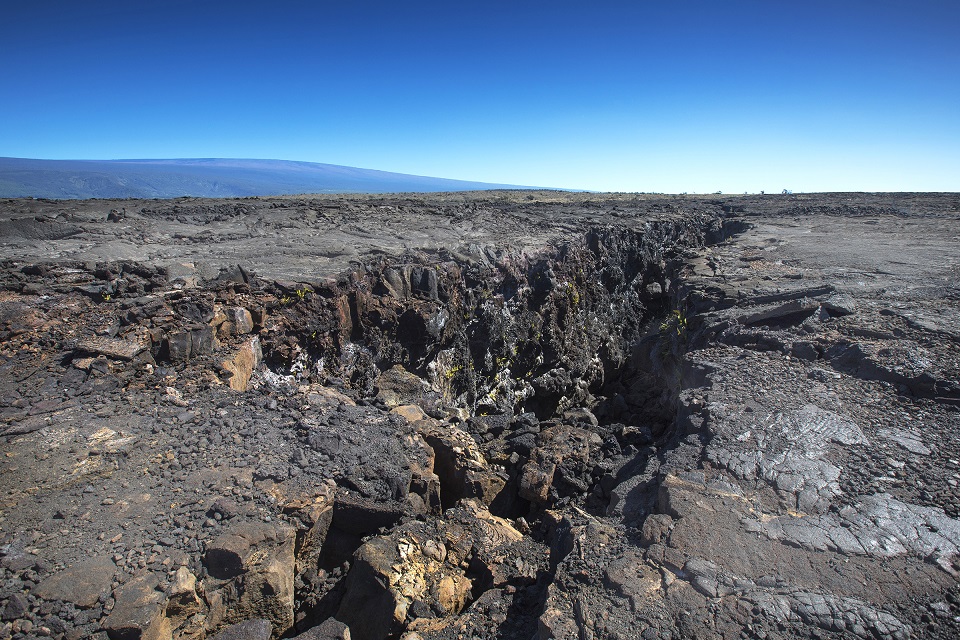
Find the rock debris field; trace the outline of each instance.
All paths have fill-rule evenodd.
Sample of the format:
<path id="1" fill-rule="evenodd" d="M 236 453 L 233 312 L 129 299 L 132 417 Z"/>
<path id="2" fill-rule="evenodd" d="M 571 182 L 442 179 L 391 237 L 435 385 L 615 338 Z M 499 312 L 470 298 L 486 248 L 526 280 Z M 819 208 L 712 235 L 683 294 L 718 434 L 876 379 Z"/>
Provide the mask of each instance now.
<path id="1" fill-rule="evenodd" d="M 0 637 L 94 639 L 612 640 L 706 638 L 958 638 L 960 629 L 960 200 L 958 194 L 828 194 L 759 196 L 665 196 L 507 191 L 455 194 L 103 201 L 5 200 L 0 209 Z"/>

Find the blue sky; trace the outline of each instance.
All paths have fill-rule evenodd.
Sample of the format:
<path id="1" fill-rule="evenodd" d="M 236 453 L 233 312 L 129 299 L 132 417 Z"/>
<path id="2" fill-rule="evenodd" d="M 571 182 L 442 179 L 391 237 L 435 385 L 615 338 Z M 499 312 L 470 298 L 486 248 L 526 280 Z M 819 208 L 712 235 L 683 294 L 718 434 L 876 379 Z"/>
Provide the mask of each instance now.
<path id="1" fill-rule="evenodd" d="M 616 191 L 699 192 L 960 190 L 960 3 L 955 0 L 869 1 L 694 0 L 614 2 L 553 1 L 367 2 L 74 1 L 10 0 L 0 12 L 0 156 L 72 159 L 229 157 L 305 160 L 433 176 L 506 183 Z"/>

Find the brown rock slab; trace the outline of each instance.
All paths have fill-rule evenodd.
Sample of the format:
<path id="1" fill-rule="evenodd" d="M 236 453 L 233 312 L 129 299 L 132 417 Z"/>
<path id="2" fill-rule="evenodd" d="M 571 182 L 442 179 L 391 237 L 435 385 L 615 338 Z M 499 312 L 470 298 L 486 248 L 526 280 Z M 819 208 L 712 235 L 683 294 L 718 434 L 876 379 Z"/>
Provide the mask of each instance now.
<path id="1" fill-rule="evenodd" d="M 77 346 L 77 350 L 84 353 L 90 353 L 103 355 L 109 358 L 120 360 L 129 361 L 147 349 L 148 345 L 142 342 L 136 342 L 119 339 L 95 336 L 83 339 Z"/>
<path id="2" fill-rule="evenodd" d="M 349 397 L 333 388 L 319 385 L 311 385 L 306 389 L 307 399 L 311 407 L 316 406 L 338 406 L 343 405 L 356 406 L 355 401 Z"/>
<path id="3" fill-rule="evenodd" d="M 423 409 L 416 405 L 400 405 L 391 409 L 390 413 L 396 415 L 403 417 L 407 422 L 411 423 L 428 418 Z"/>
<path id="4" fill-rule="evenodd" d="M 116 603 L 112 611 L 103 622 L 102 626 L 112 640 L 169 640 L 172 636 L 170 622 L 165 614 L 166 596 L 159 588 L 159 580 L 155 574 L 149 573 L 131 580 L 117 589 L 114 594 Z"/>
<path id="5" fill-rule="evenodd" d="M 268 620 L 260 619 L 252 619 L 229 626 L 222 630 L 214 636 L 210 640 L 269 640 L 272 634 L 272 626 Z"/>
<path id="6" fill-rule="evenodd" d="M 299 635 L 295 636 L 295 640 L 351 640 L 352 636 L 349 627 L 345 624 L 333 618 L 330 618 L 319 625 L 310 629 Z"/>
<path id="7" fill-rule="evenodd" d="M 117 568 L 108 558 L 98 558 L 79 563 L 44 580 L 33 591 L 33 595 L 37 596 L 46 600 L 59 600 L 71 603 L 80 608 L 89 608 L 96 605 L 101 594 L 109 591 Z"/>
<path id="8" fill-rule="evenodd" d="M 439 424 L 433 421 L 424 420 L 415 424 L 424 439 L 435 452 L 434 471 L 439 478 L 443 488 L 440 497 L 445 508 L 451 507 L 463 498 L 477 498 L 486 505 L 491 504 L 504 489 L 506 480 L 491 469 L 472 437 L 461 429 L 448 424 Z"/>
<path id="9" fill-rule="evenodd" d="M 357 552 L 346 582 L 346 592 L 337 615 L 338 619 L 345 620 L 359 640 L 380 640 L 399 630 L 406 616 L 408 603 L 399 599 L 391 586 L 389 576 L 398 560 L 396 543 L 387 538 L 374 538 L 363 544 Z"/>
<path id="10" fill-rule="evenodd" d="M 472 583 L 466 576 L 458 575 L 449 575 L 442 577 L 437 585 L 437 599 L 441 607 L 448 613 L 456 613 L 463 609 L 470 597 L 470 591 L 472 587 Z"/>
<path id="11" fill-rule="evenodd" d="M 283 513 L 293 517 L 298 524 L 298 539 L 296 563 L 298 576 L 310 567 L 316 567 L 325 541 L 333 520 L 335 493 L 335 485 L 329 484 L 311 492 L 296 491 L 282 484 L 272 492 L 282 506 Z"/>
<path id="12" fill-rule="evenodd" d="M 429 390 L 428 385 L 416 375 L 408 371 L 398 364 L 380 374 L 376 382 L 377 392 L 377 398 L 389 407 L 413 403 Z"/>
<path id="13" fill-rule="evenodd" d="M 357 550 L 346 582 L 345 593 L 336 617 L 349 625 L 352 636 L 360 640 L 381 640 L 401 632 L 409 616 L 417 618 L 410 608 L 415 601 L 428 602 L 434 610 L 448 616 L 459 615 L 470 599 L 473 585 L 461 566 L 467 554 L 459 552 L 450 552 L 451 545 L 461 544 L 468 550 L 473 547 L 469 532 L 458 527 L 454 530 L 445 530 L 420 522 L 412 522 L 399 528 L 389 535 L 369 539 Z"/>

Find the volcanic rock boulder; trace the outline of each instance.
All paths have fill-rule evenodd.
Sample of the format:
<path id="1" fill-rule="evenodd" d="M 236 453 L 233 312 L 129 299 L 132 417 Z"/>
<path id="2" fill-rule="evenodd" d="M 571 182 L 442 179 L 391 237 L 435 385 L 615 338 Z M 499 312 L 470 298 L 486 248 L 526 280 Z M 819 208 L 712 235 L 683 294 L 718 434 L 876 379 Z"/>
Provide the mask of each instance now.
<path id="1" fill-rule="evenodd" d="M 207 546 L 204 562 L 213 581 L 207 591 L 218 594 L 211 602 L 211 618 L 227 623 L 234 623 L 253 618 L 262 618 L 270 621 L 276 634 L 281 634 L 292 627 L 294 621 L 295 529 L 289 525 L 273 523 L 241 523 L 215 539 Z"/>
<path id="2" fill-rule="evenodd" d="M 349 625 L 352 637 L 364 640 L 380 640 L 405 628 L 410 632 L 438 630 L 452 622 L 477 594 L 522 575 L 535 580 L 538 562 L 527 557 L 530 566 L 525 568 L 520 558 L 529 551 L 519 546 L 524 538 L 507 520 L 491 515 L 481 503 L 467 499 L 446 513 L 445 519 L 430 523 L 412 522 L 400 526 L 389 535 L 370 539 L 356 552 L 346 583 L 346 592 L 336 617 Z"/>
<path id="3" fill-rule="evenodd" d="M 192 637 L 202 631 L 202 625 L 186 624 L 192 617 L 205 611 L 206 606 L 197 593 L 197 578 L 185 567 L 180 567 L 175 573 L 169 589 L 168 599 L 165 614 L 169 618 L 171 627 L 177 631 L 178 637 Z"/>
<path id="4" fill-rule="evenodd" d="M 407 370 L 401 365 L 395 365 L 379 375 L 376 382 L 377 399 L 389 407 L 393 407 L 417 403 L 430 393 L 430 387 L 420 378 Z"/>
<path id="5" fill-rule="evenodd" d="M 325 483 L 320 487 L 308 489 L 295 487 L 294 481 L 279 485 L 272 493 L 277 497 L 283 513 L 290 517 L 290 521 L 296 523 L 297 529 L 296 562 L 296 575 L 300 575 L 311 568 L 317 569 L 322 549 L 333 521 L 336 486 L 331 482 Z"/>
<path id="6" fill-rule="evenodd" d="M 778 412 L 770 416 L 737 416 L 725 407 L 717 406 L 711 407 L 715 436 L 707 453 L 711 460 L 730 469 L 738 477 L 751 480 L 761 477 L 771 483 L 783 494 L 796 496 L 796 508 L 803 512 L 821 512 L 828 508 L 831 500 L 840 490 L 836 481 L 840 474 L 840 469 L 825 459 L 830 446 L 849 446 L 868 442 L 860 427 L 848 417 L 821 408 L 813 404 L 807 404 L 795 410 Z M 738 443 L 734 450 L 723 443 L 732 439 Z M 745 442 L 753 446 L 744 447 Z"/>
<path id="7" fill-rule="evenodd" d="M 475 498 L 487 505 L 492 504 L 506 489 L 507 479 L 492 469 L 482 454 L 471 436 L 453 425 L 428 419 L 417 422 L 412 426 L 419 430 L 425 441 L 435 452 L 434 470 L 439 480 L 441 488 L 440 496 L 442 504 L 448 507 L 453 505 L 463 498 Z"/>
<path id="8" fill-rule="evenodd" d="M 464 499 L 444 514 L 448 527 L 458 533 L 452 537 L 448 532 L 448 538 L 467 540 L 471 541 L 469 573 L 473 576 L 475 593 L 493 588 L 501 588 L 511 583 L 518 584 L 533 583 L 538 577 L 538 572 L 543 568 L 540 561 L 543 556 L 541 549 L 529 538 L 520 533 L 511 521 L 491 514 L 483 504 L 476 500 Z"/>
<path id="9" fill-rule="evenodd" d="M 170 334 L 164 341 L 162 353 L 165 358 L 172 362 L 183 362 L 196 357 L 213 353 L 217 343 L 213 328 L 209 326 L 203 326 Z"/>
<path id="10" fill-rule="evenodd" d="M 250 311 L 241 307 L 231 307 L 226 312 L 227 320 L 230 324 L 230 333 L 241 335 L 252 332 L 254 328 L 254 322 L 253 317 Z"/>
<path id="11" fill-rule="evenodd" d="M 602 442 L 598 434 L 580 428 L 567 425 L 557 425 L 542 430 L 537 439 L 537 446 L 533 451 L 529 461 L 524 465 L 519 483 L 519 491 L 521 497 L 539 505 L 547 504 L 556 478 L 565 481 L 567 491 L 573 490 L 582 494 L 588 490 L 589 469 L 588 465 L 592 451 L 596 450 Z"/>
<path id="12" fill-rule="evenodd" d="M 172 637 L 170 621 L 165 615 L 167 599 L 161 588 L 156 574 L 148 573 L 142 576 L 129 581 L 116 590 L 114 596 L 116 603 L 113 609 L 102 625 L 112 640 L 168 640 Z"/>
<path id="13" fill-rule="evenodd" d="M 353 637 L 359 640 L 381 640 L 403 629 L 413 606 L 414 612 L 425 606 L 425 610 L 447 615 L 460 612 L 469 597 L 471 582 L 459 564 L 465 559 L 449 553 L 442 533 L 423 523 L 412 523 L 383 538 L 374 538 L 363 544 L 354 556 L 353 564 L 347 578 L 346 591 L 337 617 L 349 626 Z"/>
<path id="14" fill-rule="evenodd" d="M 333 618 L 329 618 L 321 624 L 295 636 L 296 640 L 351 640 L 353 636 L 347 626 Z"/>
<path id="15" fill-rule="evenodd" d="M 212 640 L 270 640 L 272 633 L 272 626 L 269 621 L 262 619 L 253 619 L 231 625 L 222 630 L 214 636 L 212 636 Z"/>

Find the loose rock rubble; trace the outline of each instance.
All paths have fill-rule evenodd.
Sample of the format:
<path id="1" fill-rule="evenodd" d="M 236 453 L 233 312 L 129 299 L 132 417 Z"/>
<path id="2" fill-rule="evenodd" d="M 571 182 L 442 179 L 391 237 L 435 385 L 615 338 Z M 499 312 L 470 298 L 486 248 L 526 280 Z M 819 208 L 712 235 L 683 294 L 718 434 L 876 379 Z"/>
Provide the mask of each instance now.
<path id="1" fill-rule="evenodd" d="M 14 638 L 448 640 L 464 638 L 570 639 L 745 638 L 955 638 L 960 631 L 960 197 L 930 194 L 730 197 L 515 193 L 132 202 L 123 220 L 109 219 L 118 202 L 4 201 L 0 274 L 0 636 Z"/>

